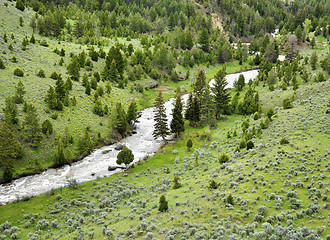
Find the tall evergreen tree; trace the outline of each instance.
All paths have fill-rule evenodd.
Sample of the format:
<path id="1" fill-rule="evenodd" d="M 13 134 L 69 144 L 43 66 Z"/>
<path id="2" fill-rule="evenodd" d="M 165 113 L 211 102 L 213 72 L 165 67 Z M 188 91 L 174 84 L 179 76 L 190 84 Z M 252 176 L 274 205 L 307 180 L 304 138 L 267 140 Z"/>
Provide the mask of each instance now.
<path id="1" fill-rule="evenodd" d="M 4 169 L 8 169 L 11 170 L 12 166 L 14 160 L 19 159 L 22 155 L 22 148 L 20 144 L 17 140 L 15 135 L 14 134 L 11 130 L 6 122 L 2 122 L 1 124 L 0 122 L 0 143 L 1 141 L 0 148 L 0 167 Z"/>
<path id="2" fill-rule="evenodd" d="M 71 79 L 75 81 L 79 81 L 80 74 L 79 71 L 80 71 L 79 62 L 76 57 L 74 57 L 71 62 L 67 67 L 68 74 L 70 75 Z"/>
<path id="3" fill-rule="evenodd" d="M 316 68 L 316 66 L 318 59 L 316 52 L 313 52 L 311 57 L 310 60 L 310 64 L 313 70 L 317 69 Z"/>
<path id="4" fill-rule="evenodd" d="M 221 113 L 222 114 L 228 114 L 229 112 L 229 108 L 230 96 L 227 89 L 226 88 L 227 82 L 225 78 L 225 73 L 223 70 L 219 70 L 217 74 L 215 75 L 214 79 L 215 81 L 213 86 L 211 89 L 212 92 L 215 105 L 215 111 L 216 119 L 219 119 Z"/>
<path id="5" fill-rule="evenodd" d="M 192 119 L 190 123 L 190 124 L 195 127 L 198 125 L 196 124 L 200 122 L 200 101 L 197 95 L 196 94 L 193 98 L 192 105 Z"/>
<path id="6" fill-rule="evenodd" d="M 158 96 L 155 100 L 154 107 L 154 112 L 155 114 L 154 119 L 155 123 L 154 127 L 153 136 L 156 138 L 161 136 L 165 143 L 168 141 L 166 141 L 166 137 L 169 133 L 169 130 L 167 124 L 166 110 L 164 104 L 164 102 L 161 91 L 160 90 Z"/>
<path id="7" fill-rule="evenodd" d="M 28 105 L 27 111 L 24 118 L 23 125 L 23 130 L 25 137 L 26 141 L 30 143 L 32 147 L 37 147 L 39 146 L 42 139 L 42 136 L 40 124 L 37 112 L 33 105 L 29 104 L 31 105 Z"/>
<path id="8" fill-rule="evenodd" d="M 3 108 L 4 114 L 4 118 L 5 122 L 9 125 L 17 125 L 19 121 L 18 116 L 18 110 L 17 105 L 16 105 L 14 100 L 13 97 L 7 97 L 5 100 L 5 107 Z"/>
<path id="9" fill-rule="evenodd" d="M 116 104 L 116 110 L 115 115 L 116 113 L 115 127 L 117 132 L 122 136 L 124 136 L 127 131 L 128 126 L 126 118 L 126 114 L 120 102 Z"/>
<path id="10" fill-rule="evenodd" d="M 198 43 L 201 44 L 203 51 L 208 51 L 209 49 L 209 34 L 207 29 L 205 28 L 201 28 L 201 31 L 200 29 L 199 34 Z"/>
<path id="11" fill-rule="evenodd" d="M 16 104 L 20 104 L 24 102 L 24 94 L 26 93 L 25 88 L 22 82 L 20 81 L 19 81 L 16 87 L 15 95 L 14 97 Z"/>
<path id="12" fill-rule="evenodd" d="M 190 93 L 187 101 L 185 115 L 185 119 L 189 121 L 192 121 L 193 113 L 192 109 L 193 95 L 194 94 Z"/>
<path id="13" fill-rule="evenodd" d="M 55 89 L 56 96 L 59 101 L 63 102 L 66 92 L 65 90 L 64 81 L 63 82 L 62 77 L 59 77 L 56 82 Z"/>
<path id="14" fill-rule="evenodd" d="M 136 120 L 137 115 L 136 111 L 137 113 L 137 109 L 136 102 L 134 101 L 132 101 L 129 106 L 127 112 L 127 114 L 126 118 L 128 123 L 132 123 L 131 122 Z"/>
<path id="15" fill-rule="evenodd" d="M 56 166 L 60 166 L 64 165 L 67 161 L 66 155 L 65 155 L 64 151 L 63 142 L 61 138 L 59 137 L 57 141 L 57 145 L 54 156 L 54 163 Z"/>
<path id="16" fill-rule="evenodd" d="M 184 130 L 184 122 L 182 113 L 183 109 L 180 87 L 177 88 L 177 93 L 175 101 L 173 110 L 172 111 L 172 116 L 173 116 L 172 120 L 170 124 L 171 132 L 176 134 L 176 136 L 179 136 L 180 132 L 183 132 Z"/>
<path id="17" fill-rule="evenodd" d="M 194 92 L 198 94 L 201 94 L 205 85 L 206 85 L 206 79 L 205 74 L 203 70 L 200 70 L 197 77 L 196 81 L 194 85 Z"/>
<path id="18" fill-rule="evenodd" d="M 88 129 L 86 128 L 83 135 L 81 137 L 78 143 L 78 150 L 80 154 L 86 154 L 93 150 L 93 145 L 90 135 L 89 137 Z"/>
<path id="19" fill-rule="evenodd" d="M 216 126 L 215 125 L 215 106 L 212 95 L 211 94 L 210 86 L 207 84 L 204 88 L 204 90 L 201 96 L 201 111 L 200 109 L 201 115 L 201 121 L 206 124 L 212 127 Z"/>

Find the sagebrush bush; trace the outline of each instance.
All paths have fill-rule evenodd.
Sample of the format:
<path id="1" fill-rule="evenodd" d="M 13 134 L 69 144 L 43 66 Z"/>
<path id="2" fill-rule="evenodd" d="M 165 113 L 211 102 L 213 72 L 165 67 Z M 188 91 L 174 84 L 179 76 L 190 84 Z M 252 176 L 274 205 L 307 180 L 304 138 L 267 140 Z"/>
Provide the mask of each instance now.
<path id="1" fill-rule="evenodd" d="M 17 67 L 14 71 L 14 75 L 16 76 L 23 77 L 24 75 L 24 73 L 22 69 L 18 68 Z"/>

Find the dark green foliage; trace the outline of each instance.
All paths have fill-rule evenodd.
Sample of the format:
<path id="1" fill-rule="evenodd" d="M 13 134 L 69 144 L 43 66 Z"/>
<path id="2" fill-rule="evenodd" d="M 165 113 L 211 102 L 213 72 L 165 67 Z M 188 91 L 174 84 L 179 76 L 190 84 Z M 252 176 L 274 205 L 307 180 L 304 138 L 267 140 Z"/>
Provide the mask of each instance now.
<path id="1" fill-rule="evenodd" d="M 247 150 L 252 149 L 254 148 L 254 144 L 250 139 L 248 142 L 247 140 L 246 146 Z"/>
<path id="2" fill-rule="evenodd" d="M 53 130 L 53 126 L 51 122 L 47 119 L 42 123 L 41 129 L 43 133 L 47 135 L 48 133 L 48 135 L 52 134 Z"/>
<path id="3" fill-rule="evenodd" d="M 176 136 L 179 136 L 180 133 L 184 131 L 184 122 L 182 113 L 183 109 L 183 106 L 181 96 L 180 87 L 178 87 L 177 90 L 176 101 L 175 99 L 174 107 L 172 111 L 172 116 L 173 116 L 172 120 L 170 124 L 171 132 L 176 134 Z"/>
<path id="4" fill-rule="evenodd" d="M 201 107 L 200 111 L 201 115 L 201 122 L 206 124 L 210 126 L 210 127 L 214 127 L 216 125 L 215 114 L 215 104 L 213 100 L 213 96 L 211 95 L 210 86 L 207 84 L 204 88 L 204 90 L 201 96 Z"/>
<path id="5" fill-rule="evenodd" d="M 63 102 L 64 98 L 66 94 L 65 86 L 64 85 L 64 80 L 63 82 L 62 77 L 59 76 L 59 77 L 56 82 L 55 87 L 56 98 L 60 101 Z"/>
<path id="6" fill-rule="evenodd" d="M 216 119 L 220 119 L 220 114 L 227 114 L 231 111 L 229 109 L 230 95 L 226 88 L 227 82 L 225 79 L 225 73 L 223 70 L 219 70 L 217 74 L 213 77 L 215 81 L 213 87 L 211 88 L 213 95 L 215 105 L 215 109 Z"/>
<path id="7" fill-rule="evenodd" d="M 64 85 L 64 89 L 67 91 L 71 91 L 72 89 L 72 85 L 73 85 L 70 77 L 68 77 L 65 82 Z"/>
<path id="8" fill-rule="evenodd" d="M 166 141 L 165 137 L 169 134 L 169 130 L 167 124 L 167 119 L 164 105 L 164 101 L 162 95 L 163 94 L 159 91 L 158 97 L 155 99 L 154 108 L 154 114 L 155 112 L 154 120 L 155 122 L 153 134 L 154 138 L 160 137 L 164 138 L 163 139 L 165 143 Z"/>
<path id="9" fill-rule="evenodd" d="M 228 161 L 229 161 L 229 156 L 224 153 L 219 157 L 219 163 L 222 164 Z"/>
<path id="10" fill-rule="evenodd" d="M 0 69 L 5 69 L 5 66 L 2 60 L 2 58 L 0 58 Z"/>
<path id="11" fill-rule="evenodd" d="M 246 93 L 245 93 L 243 101 L 239 103 L 238 108 L 240 113 L 243 114 L 251 114 L 256 112 L 260 110 L 259 97 L 258 92 L 250 88 L 249 89 Z"/>
<path id="12" fill-rule="evenodd" d="M 4 116 L 4 121 L 9 125 L 17 125 L 19 121 L 18 116 L 18 110 L 17 106 L 13 97 L 7 97 L 5 100 L 5 107 L 3 108 Z"/>
<path id="13" fill-rule="evenodd" d="M 259 114 L 260 113 L 256 112 L 253 117 L 255 119 L 253 120 L 258 120 L 259 118 Z"/>
<path id="14" fill-rule="evenodd" d="M 196 81 L 194 85 L 194 92 L 198 94 L 201 94 L 205 85 L 206 85 L 206 79 L 205 74 L 203 70 L 199 70 L 199 71 Z"/>
<path id="15" fill-rule="evenodd" d="M 82 52 L 78 54 L 78 59 L 77 57 L 79 65 L 80 68 L 84 68 L 85 67 L 86 59 L 86 55 L 84 51 L 82 51 Z"/>
<path id="16" fill-rule="evenodd" d="M 232 205 L 234 204 L 234 201 L 232 196 L 231 193 L 230 193 L 227 198 L 225 202 Z"/>
<path id="17" fill-rule="evenodd" d="M 116 163 L 120 165 L 120 164 L 124 163 L 126 165 L 126 169 L 128 165 L 132 162 L 133 162 L 134 158 L 134 156 L 132 152 L 129 148 L 125 147 L 118 153 Z"/>
<path id="18" fill-rule="evenodd" d="M 1 144 L 0 145 L 0 168 L 4 168 L 4 175 L 3 177 L 5 182 L 10 182 L 12 178 L 13 169 L 12 167 L 13 161 L 22 157 L 22 148 L 20 144 L 17 140 L 15 135 L 14 134 L 11 130 L 6 122 L 2 122 L 1 124 L 0 122 L 0 140 Z"/>
<path id="19" fill-rule="evenodd" d="M 25 9 L 25 6 L 24 1 L 21 0 L 17 0 L 16 3 L 16 8 L 22 11 L 26 10 Z"/>
<path id="20" fill-rule="evenodd" d="M 40 69 L 42 70 L 39 70 L 38 74 L 37 72 L 37 76 L 41 78 L 45 78 L 46 76 L 44 70 Z"/>
<path id="21" fill-rule="evenodd" d="M 42 136 L 40 124 L 38 115 L 34 106 L 32 105 L 28 105 L 27 111 L 24 117 L 23 124 L 23 133 L 26 141 L 33 147 L 37 147 L 41 144 Z"/>
<path id="22" fill-rule="evenodd" d="M 24 75 L 24 73 L 22 69 L 18 68 L 17 67 L 14 71 L 14 75 L 19 77 L 23 77 Z"/>
<path id="23" fill-rule="evenodd" d="M 61 138 L 58 138 L 57 144 L 54 156 L 54 163 L 56 167 L 61 166 L 67 163 L 67 158 L 64 152 L 63 142 Z"/>
<path id="24" fill-rule="evenodd" d="M 288 109 L 293 108 L 292 102 L 291 99 L 287 98 L 283 100 L 283 109 Z"/>
<path id="25" fill-rule="evenodd" d="M 92 78 L 90 82 L 91 88 L 95 90 L 97 89 L 97 84 L 98 86 L 97 80 L 94 78 Z"/>
<path id="26" fill-rule="evenodd" d="M 180 182 L 180 178 L 177 176 L 175 176 L 173 181 L 174 185 L 173 184 L 173 189 L 177 189 L 181 187 L 182 186 Z"/>
<path id="27" fill-rule="evenodd" d="M 53 71 L 50 77 L 52 79 L 57 80 L 61 78 L 61 74 L 58 74 L 58 73 L 54 71 L 54 73 Z"/>
<path id="28" fill-rule="evenodd" d="M 243 139 L 242 139 L 239 144 L 240 149 L 246 148 L 247 145 L 245 140 Z"/>
<path id="29" fill-rule="evenodd" d="M 128 124 L 129 123 L 131 123 L 131 122 L 136 120 L 137 114 L 137 109 L 136 102 L 134 101 L 132 101 L 129 106 L 127 112 L 127 116 L 126 116 Z"/>
<path id="30" fill-rule="evenodd" d="M 209 184 L 209 189 L 217 189 L 219 185 L 219 184 L 215 182 L 216 181 L 212 179 Z"/>
<path id="31" fill-rule="evenodd" d="M 266 115 L 270 120 L 271 118 L 275 113 L 274 109 L 272 108 L 271 108 L 267 110 Z"/>
<path id="32" fill-rule="evenodd" d="M 281 146 L 282 145 L 289 144 L 289 140 L 285 137 L 283 137 L 280 141 Z"/>
<path id="33" fill-rule="evenodd" d="M 315 52 L 313 52 L 311 57 L 310 60 L 310 64 L 313 70 L 317 69 L 316 68 L 316 65 L 318 61 L 317 53 Z"/>
<path id="34" fill-rule="evenodd" d="M 190 151 L 193 145 L 193 143 L 191 139 L 188 139 L 187 143 L 186 144 L 188 151 Z"/>
<path id="35" fill-rule="evenodd" d="M 209 49 L 209 34 L 207 29 L 205 28 L 201 28 L 201 31 L 200 29 L 199 34 L 198 43 L 201 44 L 203 52 L 204 51 L 208 51 Z"/>
<path id="36" fill-rule="evenodd" d="M 68 74 L 70 75 L 71 79 L 75 81 L 79 81 L 80 73 L 79 74 L 80 68 L 79 63 L 77 59 L 78 58 L 73 58 L 71 62 L 67 67 Z"/>
<path id="37" fill-rule="evenodd" d="M 234 86 L 238 91 L 242 91 L 242 90 L 245 85 L 245 79 L 243 74 L 240 74 L 238 80 L 234 82 Z"/>
<path id="38" fill-rule="evenodd" d="M 314 48 L 316 44 L 315 39 L 315 37 L 313 37 L 310 43 L 311 48 L 313 49 Z"/>
<path id="39" fill-rule="evenodd" d="M 126 115 L 125 111 L 122 107 L 121 102 L 117 103 L 115 111 L 115 128 L 116 132 L 123 136 L 125 135 L 127 131 L 128 125 L 126 118 Z"/>
<path id="40" fill-rule="evenodd" d="M 20 80 L 15 88 L 15 94 L 14 99 L 16 104 L 20 104 L 24 102 L 24 95 L 26 92 L 23 84 Z"/>
<path id="41" fill-rule="evenodd" d="M 63 105 L 62 103 L 57 96 L 57 95 L 53 87 L 50 86 L 49 90 L 48 90 L 46 95 L 45 97 L 45 101 L 49 109 L 61 111 L 63 110 Z"/>
<path id="42" fill-rule="evenodd" d="M 78 145 L 78 150 L 80 154 L 85 155 L 83 154 L 88 154 L 93 148 L 93 144 L 88 132 L 87 127 L 84 132 L 84 133 L 79 140 Z"/>
<path id="43" fill-rule="evenodd" d="M 40 45 L 46 47 L 50 46 L 49 45 L 45 39 L 44 39 L 40 41 Z"/>
<path id="44" fill-rule="evenodd" d="M 103 107 L 101 101 L 102 100 L 97 99 L 94 104 L 93 108 L 92 112 L 93 110 L 93 113 L 102 117 L 104 114 Z"/>
<path id="45" fill-rule="evenodd" d="M 317 77 L 315 79 L 316 82 L 324 82 L 325 80 L 324 74 L 321 72 L 319 73 L 318 73 Z"/>
<path id="46" fill-rule="evenodd" d="M 159 202 L 159 207 L 158 209 L 160 212 L 164 212 L 168 210 L 168 201 L 166 201 L 166 199 L 165 195 L 161 195 Z"/>
<path id="47" fill-rule="evenodd" d="M 92 94 L 91 93 L 91 86 L 89 81 L 87 80 L 86 84 L 85 93 L 88 95 Z"/>

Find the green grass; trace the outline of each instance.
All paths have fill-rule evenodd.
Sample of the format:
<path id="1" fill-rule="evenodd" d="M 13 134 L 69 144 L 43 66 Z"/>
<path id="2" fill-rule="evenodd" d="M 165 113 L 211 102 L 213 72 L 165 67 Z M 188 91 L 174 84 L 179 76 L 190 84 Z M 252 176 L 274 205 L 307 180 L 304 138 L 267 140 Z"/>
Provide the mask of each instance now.
<path id="1" fill-rule="evenodd" d="M 326 155 L 329 139 L 325 110 L 330 86 L 328 81 L 325 85 L 317 84 L 303 86 L 297 90 L 297 95 L 301 96 L 294 104 L 294 109 L 278 110 L 269 128 L 263 131 L 260 139 L 254 137 L 256 152 L 243 150 L 240 155 L 234 156 L 233 152 L 241 138 L 241 122 L 245 117 L 238 115 L 226 116 L 226 120 L 219 121 L 215 129 L 203 127 L 193 128 L 186 124 L 186 130 L 176 142 L 170 142 L 153 157 L 130 169 L 127 177 L 117 174 L 106 178 L 80 184 L 78 189 L 66 188 L 55 190 L 54 195 L 43 194 L 28 201 L 1 206 L 0 224 L 8 220 L 20 228 L 19 235 L 20 239 L 26 239 L 28 232 L 35 232 L 36 222 L 27 228 L 22 227 L 31 217 L 21 218 L 25 214 L 38 214 L 37 222 L 43 218 L 50 222 L 57 219 L 61 227 L 58 229 L 50 227 L 51 231 L 42 230 L 38 233 L 44 238 L 46 233 L 63 239 L 70 239 L 78 236 L 79 230 L 70 233 L 67 219 L 81 216 L 91 203 L 92 214 L 83 217 L 86 221 L 79 225 L 83 232 L 87 233 L 93 231 L 95 239 L 106 239 L 101 230 L 104 224 L 116 234 L 132 229 L 136 239 L 142 239 L 147 233 L 138 229 L 140 216 L 145 220 L 156 238 L 162 238 L 173 227 L 184 230 L 184 223 L 195 224 L 198 231 L 204 228 L 209 232 L 217 226 L 219 219 L 223 219 L 231 224 L 235 222 L 241 226 L 252 223 L 258 208 L 263 205 L 267 208 L 266 218 L 272 215 L 294 215 L 314 202 L 308 195 L 307 185 L 312 184 L 323 193 L 329 185 L 329 180 L 320 176 L 326 175 Z M 328 229 L 328 212 L 321 207 L 325 202 L 320 198 L 316 198 L 321 210 L 316 215 L 294 220 L 294 228 L 305 227 L 312 229 L 322 226 L 326 227 L 321 236 L 323 238 L 330 233 Z M 172 181 L 175 175 L 179 176 L 182 184 L 181 188 L 174 190 L 170 181 L 169 189 L 163 191 L 159 190 L 163 177 Z M 302 205 L 298 210 L 291 210 L 289 200 L 286 195 L 289 190 L 295 190 Z M 165 194 L 169 204 L 169 211 L 165 213 L 158 213 L 158 203 L 160 194 Z M 231 160 L 222 170 L 217 158 L 223 153 L 229 155 Z M 280 209 L 275 209 L 275 201 L 269 198 L 272 193 L 285 199 Z M 268 89 L 259 87 L 261 104 L 269 101 Z M 230 192 L 233 196 L 235 203 L 232 209 L 226 207 L 223 201 Z M 113 197 L 117 194 L 135 189 L 138 193 L 131 196 Z M 287 181 L 294 183 L 299 179 L 303 182 L 303 187 L 294 188 L 290 185 L 283 185 Z M 209 190 L 208 185 L 211 178 L 221 185 L 215 190 Z M 56 204 L 65 210 L 56 214 L 49 214 Z M 186 143 L 190 137 L 194 143 L 191 152 L 187 151 Z M 109 207 L 99 208 L 99 204 L 106 199 L 111 199 Z M 286 145 L 278 144 L 283 136 L 287 137 L 290 143 Z M 232 132 L 236 129 L 238 136 L 227 138 L 227 131 Z M 75 206 L 70 203 L 73 199 L 81 201 L 81 206 Z M 259 125 L 260 119 L 256 121 L 249 117 L 250 125 Z M 261 225 L 265 219 L 256 226 L 256 231 L 262 231 Z M 218 143 L 216 148 L 211 148 L 210 144 L 214 141 Z M 311 98 L 313 104 L 300 101 Z M 243 216 L 247 210 L 252 212 L 247 218 Z M 248 201 L 246 207 L 240 203 L 244 199 Z M 287 227 L 287 218 L 280 223 Z M 239 176 L 248 181 L 237 181 Z M 92 212 L 98 208 L 101 215 Z M 309 90 L 309 95 L 300 94 Z M 257 182 L 253 183 L 252 177 L 256 177 Z M 319 187 L 318 182 L 323 183 L 324 187 Z M 271 102 L 273 108 L 278 102 Z M 168 167 L 171 173 L 164 173 Z M 57 195 L 61 196 L 61 200 L 56 200 Z M 163 228 L 169 228 L 162 234 Z M 187 158 L 192 155 L 198 156 L 198 161 L 194 156 Z M 308 181 L 303 180 L 308 175 Z M 188 164 L 184 164 L 183 157 Z M 306 168 L 301 168 L 304 163 Z M 313 180 L 313 174 L 317 179 Z M 218 219 L 212 218 L 216 215 Z"/>

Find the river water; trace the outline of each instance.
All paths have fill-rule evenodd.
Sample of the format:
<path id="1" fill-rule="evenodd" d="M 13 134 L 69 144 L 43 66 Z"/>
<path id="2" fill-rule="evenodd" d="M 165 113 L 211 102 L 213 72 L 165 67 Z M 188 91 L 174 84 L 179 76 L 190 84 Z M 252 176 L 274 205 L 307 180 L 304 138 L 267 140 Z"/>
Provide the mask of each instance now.
<path id="1" fill-rule="evenodd" d="M 116 166 L 116 158 L 119 151 L 115 150 L 116 144 L 97 149 L 80 161 L 74 163 L 70 166 L 66 165 L 60 168 L 54 169 L 49 169 L 39 174 L 20 178 L 9 183 L 0 185 L 0 205 L 20 199 L 26 196 L 35 196 L 50 191 L 50 190 L 66 186 L 69 179 L 74 179 L 80 182 L 84 182 L 94 180 L 98 177 L 106 177 L 112 174 L 122 172 L 120 168 L 110 172 L 108 168 L 109 165 Z M 152 156 L 163 144 L 162 138 L 154 139 L 152 135 L 154 123 L 153 116 L 153 108 L 148 108 L 144 110 L 136 125 L 137 133 L 131 136 L 125 138 L 120 142 L 131 149 L 134 155 L 134 162 L 138 162 L 148 156 Z M 254 80 L 258 74 L 258 70 L 252 70 L 241 73 L 227 75 L 226 79 L 228 83 L 227 87 L 232 89 L 234 81 L 238 79 L 239 75 L 243 74 L 247 83 L 250 79 Z M 166 112 L 168 119 L 168 124 L 170 121 L 174 98 L 165 102 Z M 185 102 L 187 95 L 182 96 Z M 213 85 L 214 81 L 210 80 L 210 85 Z M 109 152 L 104 154 L 104 150 Z"/>

